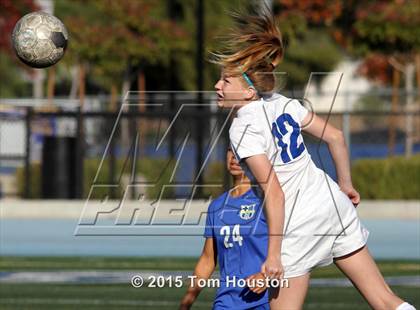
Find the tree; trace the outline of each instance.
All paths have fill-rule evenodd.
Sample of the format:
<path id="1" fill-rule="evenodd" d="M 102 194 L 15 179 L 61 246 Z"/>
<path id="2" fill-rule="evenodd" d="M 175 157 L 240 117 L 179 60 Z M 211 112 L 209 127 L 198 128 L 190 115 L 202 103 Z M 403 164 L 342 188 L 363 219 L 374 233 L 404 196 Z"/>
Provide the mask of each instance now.
<path id="1" fill-rule="evenodd" d="M 18 20 L 24 15 L 32 11 L 39 9 L 35 4 L 33 0 L 0 0 L 0 33 L 2 34 L 0 37 L 0 72 L 1 76 L 0 91 L 0 96 L 14 97 L 15 96 L 26 96 L 30 94 L 30 92 L 26 84 L 20 77 L 22 71 L 25 70 L 28 74 L 32 74 L 29 67 L 22 64 L 15 55 L 10 40 L 13 29 Z"/>
<path id="2" fill-rule="evenodd" d="M 306 23 L 310 28 L 324 26 L 341 46 L 351 55 L 364 58 L 364 62 L 359 71 L 369 78 L 385 84 L 392 83 L 394 91 L 391 110 L 395 112 L 398 108 L 398 90 L 400 86 L 400 71 L 405 72 L 406 89 L 413 93 L 414 72 L 416 71 L 419 85 L 420 85 L 420 5 L 417 0 L 371 0 L 367 1 L 345 0 L 336 1 L 328 0 L 318 0 L 314 1 L 304 0 L 295 1 L 285 0 L 278 0 L 276 3 L 280 18 L 295 20 L 300 20 L 295 16 L 303 16 Z M 406 154 L 410 156 L 412 147 L 414 134 L 412 117 L 408 116 L 406 122 L 407 139 L 406 144 Z M 392 155 L 395 143 L 395 119 L 391 117 L 389 131 L 390 136 L 389 149 Z M 407 112 L 413 110 L 413 94 L 408 96 Z M 285 33 L 291 37 L 298 32 L 292 30 L 301 28 L 294 26 L 291 31 Z M 297 24 L 302 28 L 302 22 Z"/>
<path id="3" fill-rule="evenodd" d="M 0 33 L 4 34 L 0 37 L 0 50 L 8 53 L 13 55 L 10 37 L 14 27 L 19 19 L 24 15 L 33 11 L 40 9 L 35 5 L 33 0 L 2 0 L 0 3 Z"/>
<path id="4" fill-rule="evenodd" d="M 285 47 L 285 54 L 283 62 L 279 66 L 279 70 L 287 73 L 289 87 L 300 87 L 304 86 L 312 72 L 325 72 L 333 70 L 342 57 L 342 53 L 337 45 L 331 38 L 328 33 L 332 31 L 331 26 L 337 17 L 341 12 L 341 5 L 338 1 L 320 0 L 315 1 L 301 0 L 297 1 L 283 0 L 278 0 L 273 2 L 273 10 L 281 30 Z M 321 79 L 316 81 L 320 83 Z"/>
<path id="5" fill-rule="evenodd" d="M 412 94 L 407 94 L 407 113 L 415 109 L 413 96 L 415 67 L 417 65 L 417 79 L 420 80 L 420 62 L 416 61 L 420 54 L 420 5 L 418 1 L 410 0 L 383 0 L 379 1 L 371 1 L 361 4 L 355 1 L 343 2 L 347 5 L 341 16 L 337 21 L 342 33 L 348 36 L 341 35 L 340 37 L 350 51 L 356 55 L 365 57 L 365 62 L 360 71 L 370 78 L 385 84 L 393 83 L 393 95 L 391 111 L 396 113 L 399 103 L 399 91 L 401 80 L 400 73 L 404 71 L 406 90 Z M 406 155 L 411 156 L 414 137 L 414 126 L 412 117 L 410 114 L 406 120 Z M 396 119 L 391 116 L 389 130 L 389 153 L 394 154 L 396 134 Z M 342 22 L 351 19 L 352 23 Z"/>
<path id="6" fill-rule="evenodd" d="M 217 50 L 225 43 L 219 39 L 233 23 L 229 13 L 238 8 L 244 8 L 250 2 L 246 0 L 227 1 L 223 0 L 213 0 L 211 1 L 203 1 L 204 7 L 204 40 L 206 65 L 204 67 L 204 89 L 213 90 L 214 86 L 220 75 L 220 68 L 214 65 L 209 62 L 211 51 Z M 177 11 L 174 14 L 174 19 L 178 25 L 184 29 L 186 33 L 183 48 L 175 51 L 175 69 L 176 85 L 178 89 L 188 90 L 192 91 L 196 90 L 196 79 L 195 56 L 197 44 L 196 43 L 196 33 L 197 29 L 196 12 L 197 0 L 171 0 L 174 2 L 172 9 Z"/>
<path id="7" fill-rule="evenodd" d="M 144 80 L 144 68 L 148 66 L 163 63 L 167 60 L 171 49 L 180 46 L 178 39 L 182 38 L 183 32 L 181 28 L 171 22 L 165 15 L 164 7 L 159 2 L 147 0 L 139 1 L 122 0 L 124 1 L 95 0 L 87 3 L 83 1 L 61 1 L 60 7 L 57 6 L 57 14 L 61 15 L 69 29 L 72 41 L 70 46 L 71 62 L 75 59 L 88 65 L 95 74 L 93 78 L 103 85 L 110 88 L 113 94 L 118 87 L 124 86 L 123 93 L 127 92 L 135 74 Z"/>

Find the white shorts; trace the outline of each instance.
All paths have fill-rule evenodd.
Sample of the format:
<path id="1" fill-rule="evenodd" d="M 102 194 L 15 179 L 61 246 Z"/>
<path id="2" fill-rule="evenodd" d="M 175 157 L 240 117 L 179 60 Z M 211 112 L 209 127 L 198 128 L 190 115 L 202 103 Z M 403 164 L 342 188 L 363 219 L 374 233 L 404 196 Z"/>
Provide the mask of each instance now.
<path id="1" fill-rule="evenodd" d="M 331 264 L 335 258 L 349 254 L 361 248 L 366 244 L 369 233 L 361 223 L 357 215 L 356 210 L 349 198 L 340 190 L 338 185 L 327 175 L 321 170 L 317 168 L 309 157 L 302 166 L 302 168 L 286 181 L 280 179 L 286 198 L 284 233 L 282 245 L 282 261 L 285 278 L 301 276 L 309 272 L 314 268 Z"/>

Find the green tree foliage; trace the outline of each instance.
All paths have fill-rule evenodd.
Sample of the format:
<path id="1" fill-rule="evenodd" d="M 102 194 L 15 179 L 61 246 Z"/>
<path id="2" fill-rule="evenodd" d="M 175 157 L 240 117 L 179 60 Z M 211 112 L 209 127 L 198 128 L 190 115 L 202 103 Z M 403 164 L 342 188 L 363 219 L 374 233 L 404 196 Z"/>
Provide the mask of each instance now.
<path id="1" fill-rule="evenodd" d="M 209 62 L 211 52 L 219 49 L 224 43 L 220 38 L 232 26 L 232 21 L 230 14 L 233 10 L 246 7 L 249 2 L 248 0 L 237 0 L 233 1 L 217 0 L 208 1 L 204 0 L 204 45 L 205 49 L 204 54 L 205 59 L 204 72 L 204 89 L 209 90 L 213 90 L 214 86 L 220 75 L 220 68 Z M 175 14 L 177 23 L 187 31 L 187 36 L 184 40 L 185 48 L 175 52 L 175 73 L 178 78 L 177 85 L 180 89 L 189 90 L 196 90 L 196 83 L 197 73 L 195 64 L 197 48 L 196 35 L 197 28 L 196 11 L 197 0 L 172 0 L 176 3 L 177 11 Z"/>
<path id="2" fill-rule="evenodd" d="M 162 2 L 149 0 L 135 1 L 126 0 L 120 1 L 97 0 L 87 1 L 79 1 L 59 0 L 55 9 L 57 16 L 61 17 L 68 28 L 70 33 L 71 41 L 68 62 L 80 61 L 88 63 L 93 73 L 91 77 L 104 86 L 108 87 L 115 83 L 121 82 L 123 73 L 130 67 L 154 65 L 164 63 L 172 49 L 182 48 L 182 39 L 185 34 L 183 30 L 168 19 Z"/>
<path id="3" fill-rule="evenodd" d="M 416 0 L 386 0 L 364 1 L 341 1 L 341 13 L 337 18 L 334 24 L 336 28 L 335 36 L 338 41 L 345 47 L 348 52 L 357 57 L 362 57 L 366 60 L 360 69 L 360 72 L 369 78 L 387 84 L 391 82 L 391 73 L 389 61 L 389 57 L 395 57 L 402 63 L 413 62 L 413 55 L 420 53 L 420 3 Z"/>
<path id="4" fill-rule="evenodd" d="M 336 44 L 328 34 L 324 31 L 318 29 L 314 30 L 308 30 L 303 35 L 296 39 L 289 41 L 289 45 L 286 48 L 284 60 L 279 66 L 278 71 L 283 71 L 287 73 L 287 82 L 286 87 L 295 86 L 299 87 L 306 84 L 312 72 L 324 72 L 333 71 L 335 67 L 342 58 L 342 54 Z"/>
<path id="5" fill-rule="evenodd" d="M 69 49 L 64 59 L 57 66 L 72 65 L 82 62 L 89 64 L 90 74 L 89 78 L 106 89 L 115 84 L 120 85 L 125 73 L 143 69 L 148 78 L 152 77 L 154 88 L 168 89 L 169 58 L 173 57 L 177 89 L 194 90 L 196 78 L 195 58 L 196 52 L 196 0 L 172 0 L 173 6 L 169 7 L 170 0 L 155 1 L 151 0 L 124 0 L 120 1 L 104 0 L 56 0 L 55 5 L 55 13 L 66 25 L 70 33 Z M 405 55 L 418 52 L 420 41 L 420 4 L 414 0 L 338 1 L 327 0 L 307 1 L 273 0 L 273 10 L 282 32 L 285 45 L 285 59 L 278 69 L 289 74 L 286 88 L 303 86 L 311 71 L 331 71 L 340 60 L 343 53 L 329 35 L 356 57 L 368 57 L 367 66 L 363 72 L 367 75 L 384 75 L 380 79 L 385 79 L 388 73 L 382 68 L 385 62 L 378 58 L 395 52 Z M 232 1 L 218 0 L 208 1 L 204 0 L 205 33 L 205 56 L 210 51 L 217 49 L 223 43 L 218 37 L 228 31 L 231 24 L 229 13 L 233 10 L 246 8 L 251 2 L 247 0 L 238 0 Z M 0 27 L 1 33 L 10 33 L 12 26 L 21 15 L 35 9 L 32 0 L 1 0 Z M 207 62 L 204 73 L 206 89 L 212 89 L 219 74 L 219 68 Z M 7 36 L 0 37 L 0 49 L 11 53 Z"/>
<path id="6" fill-rule="evenodd" d="M 286 88 L 303 87 L 308 80 L 311 72 L 325 72 L 333 70 L 341 59 L 343 54 L 336 42 L 332 39 L 330 35 L 333 31 L 332 24 L 342 10 L 339 2 L 326 0 L 312 1 L 300 0 L 296 1 L 282 0 L 273 1 L 273 12 L 275 16 L 282 34 L 285 47 L 285 54 L 283 62 L 278 67 L 278 71 L 287 73 L 287 77 Z"/>
<path id="7" fill-rule="evenodd" d="M 31 96 L 31 87 L 27 82 L 23 81 L 21 77 L 23 69 L 16 65 L 16 62 L 14 61 L 12 56 L 4 52 L 0 52 L 0 90 L 0 98 L 27 97 Z"/>
<path id="8" fill-rule="evenodd" d="M 366 1 L 346 0 L 335 1 L 331 0 L 320 0 L 314 1 L 300 0 L 296 1 L 284 0 L 276 0 L 274 4 L 275 11 L 280 21 L 287 45 L 294 40 L 301 44 L 307 30 L 322 29 L 323 34 L 328 33 L 343 47 L 347 53 L 355 57 L 362 57 L 366 60 L 359 71 L 369 78 L 389 83 L 390 79 L 388 57 L 392 55 L 400 58 L 402 62 L 409 60 L 414 54 L 419 52 L 420 46 L 420 3 L 416 0 L 370 0 Z M 289 65 L 286 52 L 285 66 L 299 74 L 298 65 L 293 62 Z M 323 59 L 328 59 L 331 52 L 327 52 L 324 56 L 318 55 L 319 62 L 323 63 Z M 311 49 L 302 48 L 311 57 Z M 325 48 L 325 44 L 318 44 Z"/>
<path id="9" fill-rule="evenodd" d="M 365 5 L 358 6 L 356 10 L 356 20 L 353 26 L 354 32 L 353 41 L 353 45 L 356 51 L 364 55 L 371 51 L 375 51 L 386 54 L 403 53 L 411 53 L 420 49 L 420 2 L 412 0 L 397 0 L 391 1 L 372 1 Z"/>

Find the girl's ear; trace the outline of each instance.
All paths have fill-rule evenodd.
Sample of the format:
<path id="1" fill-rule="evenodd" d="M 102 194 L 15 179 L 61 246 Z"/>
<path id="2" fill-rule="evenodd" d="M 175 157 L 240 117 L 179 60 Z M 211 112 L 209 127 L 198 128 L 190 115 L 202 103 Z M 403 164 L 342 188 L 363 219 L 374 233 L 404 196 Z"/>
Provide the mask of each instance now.
<path id="1" fill-rule="evenodd" d="M 256 90 L 252 87 L 248 87 L 246 91 L 246 99 L 249 100 L 250 100 L 255 97 L 257 93 L 256 94 Z"/>

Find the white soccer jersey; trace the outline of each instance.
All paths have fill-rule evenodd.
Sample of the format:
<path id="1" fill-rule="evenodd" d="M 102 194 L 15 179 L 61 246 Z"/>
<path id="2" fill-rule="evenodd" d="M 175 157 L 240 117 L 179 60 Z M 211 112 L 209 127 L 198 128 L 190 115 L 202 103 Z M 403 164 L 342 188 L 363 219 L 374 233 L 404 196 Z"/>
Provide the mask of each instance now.
<path id="1" fill-rule="evenodd" d="M 240 160 L 259 154 L 266 154 L 273 164 L 281 183 L 284 183 L 289 178 L 288 171 L 294 172 L 303 163 L 297 164 L 301 158 L 309 155 L 304 144 L 301 132 L 301 127 L 303 120 L 309 111 L 296 100 L 291 99 L 277 94 L 276 94 L 267 100 L 252 101 L 238 110 L 237 115 L 233 121 L 229 132 L 232 146 L 236 156 Z"/>
<path id="2" fill-rule="evenodd" d="M 337 184 L 325 173 L 316 167 L 306 149 L 301 132 L 302 123 L 308 112 L 298 101 L 277 94 L 269 98 L 251 102 L 239 109 L 231 125 L 229 132 L 232 147 L 236 156 L 247 173 L 253 179 L 243 160 L 248 157 L 265 153 L 272 163 L 285 195 L 285 213 L 284 236 L 282 246 L 282 261 L 286 277 L 301 276 L 317 266 L 330 264 L 334 258 L 348 254 L 366 244 L 368 232 L 361 224 L 358 218 L 354 207 L 348 197 L 342 192 Z"/>

